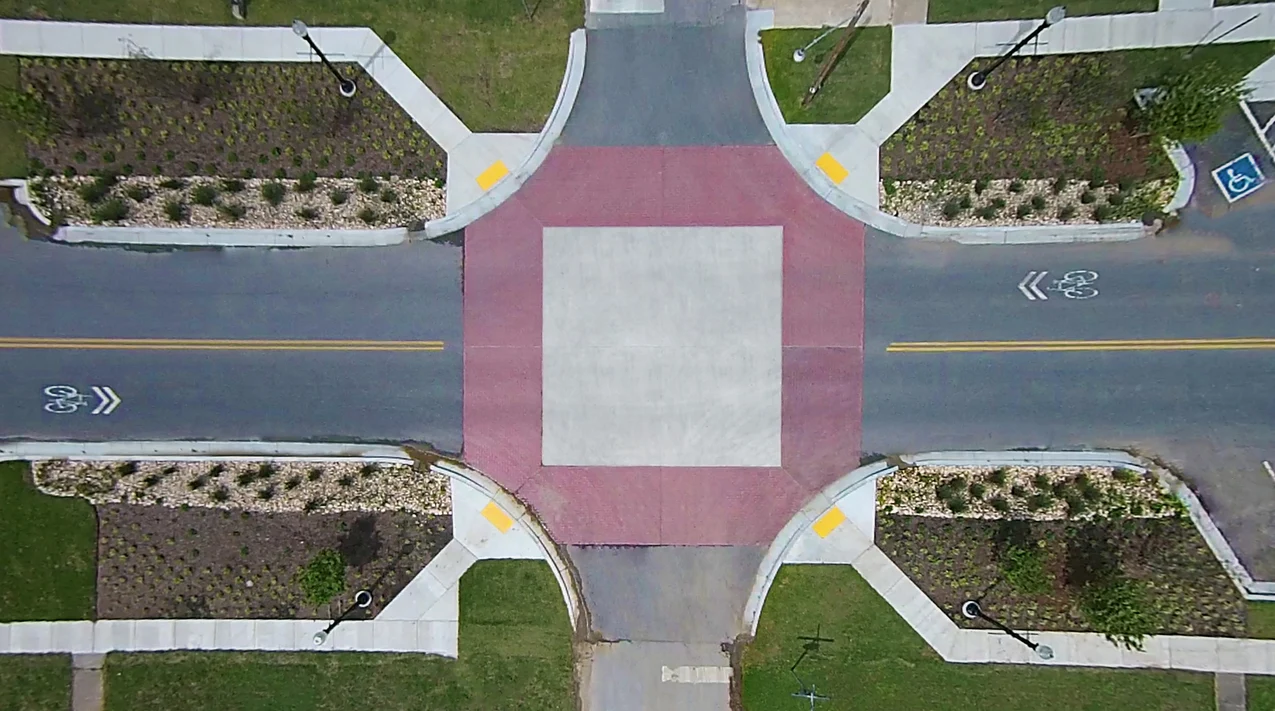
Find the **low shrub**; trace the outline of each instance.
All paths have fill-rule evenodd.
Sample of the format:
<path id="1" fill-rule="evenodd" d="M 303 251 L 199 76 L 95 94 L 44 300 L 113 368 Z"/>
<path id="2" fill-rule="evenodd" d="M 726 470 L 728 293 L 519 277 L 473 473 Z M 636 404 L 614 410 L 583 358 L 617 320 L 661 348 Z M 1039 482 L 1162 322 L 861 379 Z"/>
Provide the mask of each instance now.
<path id="1" fill-rule="evenodd" d="M 227 203 L 218 205 L 218 212 L 231 221 L 237 221 L 243 218 L 247 213 L 247 207 L 239 203 Z"/>
<path id="2" fill-rule="evenodd" d="M 174 190 L 179 190 L 184 189 L 187 185 L 187 181 L 180 178 L 167 178 L 159 183 L 159 187 L 163 189 Z"/>
<path id="3" fill-rule="evenodd" d="M 365 207 L 358 212 L 358 218 L 363 222 L 370 225 L 376 223 L 379 217 L 376 211 L 369 207 Z"/>
<path id="4" fill-rule="evenodd" d="M 84 184 L 77 189 L 77 193 L 82 200 L 90 205 L 99 203 L 109 195 L 111 189 L 111 185 L 107 184 L 99 178 L 89 183 Z"/>
<path id="5" fill-rule="evenodd" d="M 1067 180 L 1062 177 L 1057 177 L 1051 184 L 1051 191 L 1056 195 L 1060 194 L 1067 187 Z"/>
<path id="6" fill-rule="evenodd" d="M 999 560 L 1001 571 L 1007 583 L 1019 593 L 1028 596 L 1038 596 L 1049 592 L 1052 587 L 1052 582 L 1046 568 L 1044 541 L 1034 541 L 1023 545 L 1008 545 L 1002 553 Z"/>
<path id="7" fill-rule="evenodd" d="M 371 176 L 361 177 L 358 183 L 358 189 L 364 193 L 376 193 L 380 186 L 379 183 L 375 177 Z"/>
<path id="8" fill-rule="evenodd" d="M 952 220 L 959 216 L 962 212 L 959 203 L 956 199 L 950 199 L 943 204 L 942 209 L 942 213 L 945 219 Z"/>
<path id="9" fill-rule="evenodd" d="M 1096 221 L 1104 222 L 1110 219 L 1112 215 L 1112 208 L 1108 205 L 1097 205 L 1093 211 L 1093 216 Z"/>
<path id="10" fill-rule="evenodd" d="M 212 206 L 216 201 L 218 196 L 218 192 L 217 188 L 209 184 L 202 184 L 195 187 L 191 193 L 191 199 L 196 205 L 205 206 Z"/>
<path id="11" fill-rule="evenodd" d="M 350 194 L 346 191 L 341 189 L 336 189 L 329 192 L 329 197 L 332 204 L 337 206 L 345 204 L 348 200 Z"/>
<path id="12" fill-rule="evenodd" d="M 1102 634 L 1112 643 L 1133 650 L 1142 650 L 1144 638 L 1158 631 L 1161 621 L 1160 611 L 1142 582 L 1117 573 L 1104 580 L 1091 582 L 1083 588 L 1079 597 L 1079 610 L 1094 630 Z"/>
<path id="13" fill-rule="evenodd" d="M 1076 215 L 1076 209 L 1074 205 L 1067 204 L 1061 207 L 1057 214 L 1058 219 L 1065 221 L 1071 220 Z"/>
<path id="14" fill-rule="evenodd" d="M 300 218 L 309 221 L 317 219 L 319 215 L 318 210 L 312 207 L 305 206 L 295 210 L 295 215 Z"/>
<path id="15" fill-rule="evenodd" d="M 1090 190 L 1086 190 L 1080 194 L 1080 199 L 1081 203 L 1086 205 L 1091 204 L 1095 202 L 1097 198 L 1096 194 Z"/>
<path id="16" fill-rule="evenodd" d="M 1008 479 L 1008 472 L 1004 469 L 995 469 L 987 475 L 987 481 L 998 486 L 1006 483 Z"/>
<path id="17" fill-rule="evenodd" d="M 1035 195 L 1030 198 L 1030 203 L 1033 209 L 1039 211 L 1044 209 L 1047 203 L 1045 198 L 1040 195 Z"/>
<path id="18" fill-rule="evenodd" d="M 397 201 L 398 197 L 395 191 L 387 188 L 381 191 L 380 196 L 380 200 L 385 203 L 393 203 Z"/>
<path id="19" fill-rule="evenodd" d="M 169 199 L 164 206 L 164 211 L 167 218 L 173 222 L 184 222 L 189 219 L 189 209 L 185 203 L 178 199 Z"/>
<path id="20" fill-rule="evenodd" d="M 144 185 L 135 184 L 127 187 L 125 191 L 127 197 L 136 202 L 140 203 L 150 198 L 153 194 L 150 188 Z"/>
<path id="21" fill-rule="evenodd" d="M 984 496 L 986 492 L 985 486 L 982 483 L 974 482 L 969 484 L 968 490 L 969 494 L 972 499 L 981 500 Z"/>
<path id="22" fill-rule="evenodd" d="M 1026 218 L 1033 214 L 1034 210 L 1032 205 L 1028 203 L 1024 203 L 1017 206 L 1015 213 L 1016 217 L 1020 219 Z"/>
<path id="23" fill-rule="evenodd" d="M 296 186 L 296 191 L 303 193 L 311 192 L 315 188 L 317 181 L 317 174 L 312 171 L 305 171 L 300 177 Z"/>
<path id="24" fill-rule="evenodd" d="M 973 185 L 973 190 L 976 195 L 981 195 L 986 190 L 989 185 L 989 180 L 980 178 L 976 180 Z"/>
<path id="25" fill-rule="evenodd" d="M 1024 188 L 1024 184 L 1022 180 L 1014 179 L 1009 183 L 1008 188 L 1009 192 L 1016 194 L 1023 192 Z"/>
<path id="26" fill-rule="evenodd" d="M 1000 513 L 1007 513 L 1010 509 L 1009 502 L 1004 497 L 996 496 L 988 500 L 988 504 L 996 511 Z"/>
<path id="27" fill-rule="evenodd" d="M 96 222 L 102 223 L 111 222 L 117 222 L 126 219 L 130 213 L 130 209 L 127 203 L 120 199 L 114 198 L 103 203 L 93 210 L 92 219 Z"/>
<path id="28" fill-rule="evenodd" d="M 245 188 L 245 184 L 243 180 L 234 178 L 228 178 L 221 181 L 221 185 L 223 190 L 228 193 L 241 193 Z"/>
<path id="29" fill-rule="evenodd" d="M 327 603 L 344 591 L 346 587 L 345 578 L 346 562 L 337 550 L 325 549 L 318 552 L 300 572 L 297 578 L 305 599 L 309 603 L 318 605 Z"/>
<path id="30" fill-rule="evenodd" d="M 262 185 L 261 190 L 262 197 L 272 206 L 277 206 L 281 204 L 286 194 L 286 188 L 281 182 L 269 182 Z"/>

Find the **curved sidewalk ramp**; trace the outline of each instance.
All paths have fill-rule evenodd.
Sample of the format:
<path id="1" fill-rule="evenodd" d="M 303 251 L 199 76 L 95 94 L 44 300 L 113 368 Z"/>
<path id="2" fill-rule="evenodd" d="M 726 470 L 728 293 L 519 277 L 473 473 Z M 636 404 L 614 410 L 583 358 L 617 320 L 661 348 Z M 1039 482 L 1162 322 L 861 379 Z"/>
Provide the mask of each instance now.
<path id="1" fill-rule="evenodd" d="M 1003 663 L 1072 666 L 1175 669 L 1221 673 L 1275 675 L 1275 640 L 1162 635 L 1145 637 L 1143 652 L 1114 646 L 1100 634 L 1023 630 L 1032 640 L 1055 650 L 1052 660 L 1044 660 L 1008 636 L 992 630 L 960 628 L 874 544 L 876 481 L 907 465 L 1027 466 L 1076 465 L 1116 466 L 1154 475 L 1181 499 L 1211 549 L 1247 598 L 1255 600 L 1275 599 L 1275 584 L 1252 582 L 1188 487 L 1153 465 L 1122 452 L 939 452 L 894 458 L 859 468 L 823 490 L 789 522 L 772 543 L 762 562 L 744 613 L 745 628 L 755 635 L 764 601 L 782 564 L 850 564 L 945 661 L 963 663 Z"/>
<path id="2" fill-rule="evenodd" d="M 850 216 L 884 232 L 907 238 L 945 239 L 968 244 L 1033 243 L 1134 240 L 1151 232 L 1140 223 L 950 228 L 911 223 L 879 210 L 879 147 L 975 58 L 999 56 L 1014 41 L 1037 27 L 1036 20 L 896 25 L 892 28 L 890 92 L 855 125 L 787 125 L 770 88 L 759 33 L 775 26 L 773 9 L 749 11 L 744 47 L 754 98 L 773 139 L 796 170 L 815 192 Z M 1053 54 L 1195 46 L 1210 27 L 1237 28 L 1215 40 L 1224 44 L 1275 39 L 1275 4 L 1265 4 L 1113 15 L 1071 17 L 1041 33 L 1036 53 Z M 1167 209 L 1180 209 L 1189 199 L 1195 183 L 1195 172 L 1183 150 L 1170 148 L 1169 155 L 1179 173 L 1179 188 Z M 1254 70 L 1250 83 L 1264 88 L 1275 67 L 1269 62 Z"/>
<path id="3" fill-rule="evenodd" d="M 536 170 L 558 138 L 575 101 L 584 70 L 585 32 L 579 29 L 571 34 L 566 71 L 549 119 L 538 134 L 472 133 L 374 31 L 364 27 L 312 27 L 309 34 L 332 55 L 357 62 L 430 136 L 448 155 L 447 215 L 424 224 L 420 232 L 429 239 L 459 230 L 508 198 Z M 300 47 L 291 27 L 192 26 L 8 20 L 0 20 L 0 54 L 25 56 L 194 61 L 313 62 L 315 57 Z M 388 230 L 296 230 L 156 229 L 97 226 L 68 228 L 56 232 L 52 238 L 69 242 L 194 246 L 293 247 L 312 246 L 382 246 L 407 240 L 408 228 Z"/>
<path id="4" fill-rule="evenodd" d="M 479 559 L 526 559 L 547 561 L 557 580 L 574 630 L 584 613 L 573 572 L 533 515 L 519 502 L 483 475 L 453 462 L 386 445 L 243 442 L 19 442 L 0 445 L 0 461 L 50 459 L 109 461 L 257 461 L 354 462 L 415 465 L 427 460 L 431 471 L 450 478 L 454 538 L 373 620 L 341 622 L 321 646 L 312 637 L 332 620 L 240 619 L 158 619 L 34 622 L 0 623 L 0 653 L 100 653 L 122 651 L 205 650 L 414 652 L 456 657 L 458 653 L 460 577 Z"/>

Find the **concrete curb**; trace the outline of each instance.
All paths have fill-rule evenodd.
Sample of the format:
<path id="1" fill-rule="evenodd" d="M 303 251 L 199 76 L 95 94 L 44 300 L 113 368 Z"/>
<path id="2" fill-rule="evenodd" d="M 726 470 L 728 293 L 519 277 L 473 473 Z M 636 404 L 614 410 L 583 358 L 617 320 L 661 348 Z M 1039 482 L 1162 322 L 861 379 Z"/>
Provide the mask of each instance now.
<path id="1" fill-rule="evenodd" d="M 760 31 L 773 27 L 773 10 L 749 10 L 747 16 L 745 47 L 746 61 L 755 102 L 773 140 L 795 170 L 809 186 L 827 202 L 851 217 L 879 230 L 899 237 L 955 241 L 967 245 L 1061 243 L 1135 240 L 1150 233 L 1138 222 L 1068 226 L 1012 226 L 977 228 L 958 228 L 924 225 L 908 222 L 885 212 L 845 192 L 815 165 L 815 160 L 789 131 L 770 86 L 760 39 Z"/>
<path id="2" fill-rule="evenodd" d="M 423 231 L 426 238 L 435 238 L 462 229 L 496 208 L 515 193 L 542 164 L 557 141 L 576 100 L 583 76 L 586 51 L 586 33 L 582 28 L 571 33 L 566 71 L 553 109 L 530 154 L 510 175 L 482 196 L 453 213 L 426 223 Z"/>
<path id="3" fill-rule="evenodd" d="M 1196 167 L 1181 144 L 1164 145 L 1165 150 L 1178 173 L 1179 177 L 1178 187 L 1172 199 L 1162 210 L 1167 213 L 1174 213 L 1187 206 L 1194 191 L 1196 180 Z"/>
<path id="4" fill-rule="evenodd" d="M 1275 583 L 1254 581 L 1237 557 L 1193 492 L 1180 480 L 1162 468 L 1144 459 L 1120 451 L 1058 452 L 1049 451 L 995 452 L 971 451 L 939 451 L 898 457 L 857 468 L 821 490 L 780 530 L 764 555 L 744 610 L 744 624 L 751 634 L 755 634 L 766 596 L 787 554 L 809 527 L 846 495 L 868 482 L 895 473 L 899 465 L 922 466 L 1058 466 L 1081 465 L 1122 467 L 1155 476 L 1187 507 L 1190 517 L 1209 547 L 1246 599 L 1256 601 L 1275 601 Z"/>
<path id="5" fill-rule="evenodd" d="M 0 182 L 0 186 L 9 187 L 14 188 L 14 193 L 16 201 L 21 205 L 27 208 L 38 221 L 47 226 L 52 226 L 51 220 L 41 212 L 31 199 L 28 181 L 24 179 L 5 179 Z"/>
<path id="6" fill-rule="evenodd" d="M 369 247 L 397 245 L 407 241 L 408 231 L 405 227 L 378 230 L 308 229 L 286 230 L 214 228 L 143 228 L 75 225 L 60 228 L 52 235 L 51 240 L 72 244 L 101 244 L 170 247 L 247 247 L 288 248 L 311 247 Z"/>
<path id="7" fill-rule="evenodd" d="M 355 460 L 369 462 L 416 465 L 417 461 L 404 448 L 388 445 L 230 441 L 200 441 L 182 442 L 160 441 L 110 442 L 25 442 L 0 443 L 0 461 L 46 459 L 125 461 L 238 461 L 267 459 L 333 462 Z M 512 518 L 526 526 L 543 552 L 559 584 L 573 627 L 577 625 L 583 610 L 579 584 L 572 569 L 531 510 L 486 476 L 457 462 L 440 458 L 430 466 L 431 471 L 447 476 L 454 482 L 480 490 L 494 501 Z"/>

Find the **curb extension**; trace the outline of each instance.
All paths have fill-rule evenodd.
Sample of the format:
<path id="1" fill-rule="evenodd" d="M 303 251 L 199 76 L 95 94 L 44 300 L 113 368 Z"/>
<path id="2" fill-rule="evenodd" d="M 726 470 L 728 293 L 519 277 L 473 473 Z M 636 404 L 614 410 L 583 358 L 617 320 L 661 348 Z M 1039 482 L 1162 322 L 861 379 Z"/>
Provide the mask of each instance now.
<path id="1" fill-rule="evenodd" d="M 0 461 L 55 459 L 105 461 L 243 461 L 267 459 L 287 461 L 332 462 L 353 461 L 427 466 L 431 472 L 448 477 L 453 483 L 471 487 L 487 495 L 509 516 L 526 526 L 541 549 L 559 585 L 573 628 L 577 629 L 586 618 L 579 581 L 573 570 L 531 510 L 485 475 L 458 462 L 433 453 L 422 452 L 389 445 L 231 441 L 195 441 L 189 442 L 138 441 L 134 442 L 0 442 Z"/>

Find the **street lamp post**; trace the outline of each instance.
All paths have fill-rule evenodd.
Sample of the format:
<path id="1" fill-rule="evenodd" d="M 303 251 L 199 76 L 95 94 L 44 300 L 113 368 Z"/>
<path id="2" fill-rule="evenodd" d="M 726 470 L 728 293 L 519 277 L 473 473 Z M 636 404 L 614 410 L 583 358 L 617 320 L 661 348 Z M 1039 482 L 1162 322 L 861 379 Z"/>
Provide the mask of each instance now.
<path id="1" fill-rule="evenodd" d="M 326 640 L 328 636 L 334 628 L 356 609 L 370 607 L 372 600 L 372 596 L 370 592 L 366 590 L 361 590 L 355 593 L 353 604 L 332 621 L 326 628 L 314 634 L 312 639 L 315 646 L 321 646 Z"/>
<path id="2" fill-rule="evenodd" d="M 816 44 L 833 32 L 845 26 L 853 17 L 846 21 L 834 26 L 828 28 L 804 46 L 795 50 L 792 56 L 793 61 L 797 63 L 803 62 L 806 57 L 807 52 Z"/>
<path id="3" fill-rule="evenodd" d="M 1019 634 L 1000 622 L 987 615 L 982 611 L 981 606 L 975 601 L 971 600 L 963 603 L 960 610 L 967 619 L 981 619 L 993 625 L 1013 638 L 1036 652 L 1041 659 L 1048 660 L 1053 658 L 1053 650 L 1048 646 L 1037 643 Z"/>
<path id="4" fill-rule="evenodd" d="M 989 69 L 973 71 L 967 78 L 967 86 L 973 90 L 981 90 L 985 86 L 987 77 L 996 69 L 1047 28 L 1060 22 L 1066 17 L 1066 11 L 1064 6 L 1055 6 L 1048 11 L 1041 25 L 1026 36 L 1007 52 L 999 57 Z"/>
<path id="5" fill-rule="evenodd" d="M 339 90 L 342 96 L 350 98 L 356 94 L 356 86 L 353 81 L 344 77 L 327 58 L 309 35 L 307 25 L 299 19 L 295 19 L 292 24 L 292 28 L 295 34 L 306 41 L 310 47 L 319 57 L 323 63 L 339 82 Z"/>

